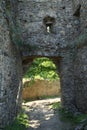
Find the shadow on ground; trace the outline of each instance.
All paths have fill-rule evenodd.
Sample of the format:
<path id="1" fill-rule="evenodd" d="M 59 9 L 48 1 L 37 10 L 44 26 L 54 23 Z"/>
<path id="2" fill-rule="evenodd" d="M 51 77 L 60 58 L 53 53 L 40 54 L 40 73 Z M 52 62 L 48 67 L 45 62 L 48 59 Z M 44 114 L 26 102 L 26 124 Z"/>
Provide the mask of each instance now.
<path id="1" fill-rule="evenodd" d="M 73 130 L 75 129 L 71 127 L 73 126 L 68 122 L 67 123 L 63 122 L 60 120 L 58 111 L 53 109 L 51 106 L 52 106 L 52 103 L 58 102 L 61 100 L 58 98 L 54 98 L 56 99 L 41 100 L 30 102 L 23 104 L 25 107 L 27 115 L 28 113 L 29 119 L 29 126 L 28 130 Z"/>

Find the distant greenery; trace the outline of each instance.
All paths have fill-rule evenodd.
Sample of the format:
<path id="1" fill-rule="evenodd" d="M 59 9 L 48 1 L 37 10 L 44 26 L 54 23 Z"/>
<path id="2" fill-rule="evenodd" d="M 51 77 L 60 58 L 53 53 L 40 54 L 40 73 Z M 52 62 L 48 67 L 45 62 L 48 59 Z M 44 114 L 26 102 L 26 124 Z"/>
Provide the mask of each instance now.
<path id="1" fill-rule="evenodd" d="M 17 117 L 14 122 L 10 125 L 5 127 L 4 130 L 26 130 L 29 126 L 28 116 L 23 112 L 21 112 Z"/>
<path id="2" fill-rule="evenodd" d="M 31 80 L 36 79 L 43 79 L 54 80 L 59 79 L 59 77 L 57 73 L 56 72 L 56 67 L 54 63 L 48 58 L 43 58 L 45 57 L 41 58 L 38 58 L 34 60 L 31 66 L 27 72 L 24 78 L 30 78 Z"/>

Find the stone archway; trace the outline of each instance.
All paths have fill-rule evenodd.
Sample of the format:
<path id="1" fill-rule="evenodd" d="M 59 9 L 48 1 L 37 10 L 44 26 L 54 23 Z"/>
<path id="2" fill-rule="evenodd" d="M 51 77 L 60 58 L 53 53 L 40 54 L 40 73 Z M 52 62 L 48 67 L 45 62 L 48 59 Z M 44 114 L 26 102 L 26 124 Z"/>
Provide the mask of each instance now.
<path id="1" fill-rule="evenodd" d="M 87 112 L 86 105 L 81 105 L 86 103 L 86 95 L 83 96 L 83 91 L 85 95 L 86 87 L 86 73 L 87 73 L 86 69 L 86 65 L 87 61 L 86 58 L 87 54 L 86 51 L 87 47 L 85 46 L 78 47 L 80 46 L 78 46 L 76 50 L 65 48 L 66 49 L 62 50 L 61 57 L 60 56 L 56 57 L 50 57 L 56 65 L 57 67 L 58 65 L 58 71 L 60 76 L 61 88 L 61 95 L 62 103 L 63 107 L 69 111 L 74 112 L 79 112 L 77 111 L 83 112 Z M 0 106 L 1 110 L 0 117 L 1 120 L 0 125 L 1 127 L 12 122 L 17 114 L 21 106 L 21 98 L 22 86 L 21 82 L 22 78 L 22 67 L 24 67 L 26 72 L 27 67 L 32 61 L 34 57 L 30 57 L 22 58 L 19 51 L 14 44 L 11 43 L 10 40 L 8 40 L 8 41 L 5 45 L 3 42 L 3 45 L 1 49 L 1 60 L 0 64 L 1 70 L 1 88 L 0 95 L 1 93 Z M 9 38 L 8 35 L 4 35 L 8 38 L 9 39 Z M 83 88 L 81 87 L 82 85 L 83 87 Z M 83 75 L 83 80 L 82 78 Z M 77 70 L 78 68 L 78 72 Z"/>
<path id="2" fill-rule="evenodd" d="M 55 64 L 57 68 L 57 73 L 58 73 L 60 77 L 61 91 L 61 95 L 62 103 L 63 107 L 69 111 L 73 112 L 77 112 L 78 110 L 75 104 L 76 104 L 75 101 L 75 91 L 74 76 L 74 72 L 73 67 L 74 69 L 73 58 L 72 52 L 71 50 L 71 54 L 69 50 L 67 50 L 67 53 L 65 49 L 62 53 L 62 55 L 57 57 L 49 57 Z M 29 57 L 25 58 L 23 62 L 24 66 L 24 70 L 26 70 L 32 62 L 35 57 Z"/>
<path id="3" fill-rule="evenodd" d="M 24 65 L 24 63 L 28 64 L 29 57 L 32 61 L 33 56 L 40 56 L 57 57 L 62 57 L 59 63 L 56 59 L 55 64 L 61 66 L 59 70 L 61 79 L 62 97 L 62 103 L 64 108 L 71 111 L 79 111 L 84 113 L 87 112 L 87 93 L 86 95 L 87 89 L 87 33 L 86 24 L 85 24 L 87 20 L 86 15 L 86 9 L 81 1 L 82 6 L 82 10 L 80 17 L 73 16 L 72 1 L 65 1 L 59 0 L 51 1 L 51 7 L 48 1 L 40 1 L 42 2 L 36 1 L 17 1 L 18 0 L 12 1 L 8 0 L 4 1 L 1 0 L 0 3 L 0 128 L 11 122 L 15 117 L 20 107 L 22 86 L 21 84 L 22 74 L 22 68 Z M 47 33 L 45 29 L 43 24 L 43 20 L 46 15 L 55 18 L 56 23 L 53 26 L 52 33 Z M 87 6 L 87 1 L 85 1 L 85 6 Z M 73 39 L 77 39 L 74 42 Z M 27 52 L 25 48 L 26 48 L 27 46 Z M 64 5 L 63 7 L 60 5 Z M 18 4 L 18 9 L 17 7 Z"/>

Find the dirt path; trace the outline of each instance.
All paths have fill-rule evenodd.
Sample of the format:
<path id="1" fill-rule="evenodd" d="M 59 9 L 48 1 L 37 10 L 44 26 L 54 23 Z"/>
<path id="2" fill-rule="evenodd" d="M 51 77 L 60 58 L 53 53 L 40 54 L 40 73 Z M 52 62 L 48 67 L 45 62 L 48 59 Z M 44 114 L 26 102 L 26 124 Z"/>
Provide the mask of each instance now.
<path id="1" fill-rule="evenodd" d="M 41 100 L 29 102 L 24 104 L 26 107 L 26 111 L 29 116 L 29 120 L 30 128 L 29 126 L 28 130 L 73 130 L 70 124 L 69 123 L 65 123 L 60 121 L 58 112 L 54 110 L 53 109 L 51 106 L 51 104 L 55 102 L 59 102 L 61 100 L 58 98 L 53 99 Z"/>

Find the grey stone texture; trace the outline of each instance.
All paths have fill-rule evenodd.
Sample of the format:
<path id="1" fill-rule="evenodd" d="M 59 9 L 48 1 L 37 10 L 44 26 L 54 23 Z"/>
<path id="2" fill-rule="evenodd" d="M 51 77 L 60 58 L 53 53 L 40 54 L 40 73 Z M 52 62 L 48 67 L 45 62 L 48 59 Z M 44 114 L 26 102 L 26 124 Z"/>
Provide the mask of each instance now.
<path id="1" fill-rule="evenodd" d="M 44 0 L 36 0 L 38 1 L 26 0 L 28 1 L 21 0 L 21 2 L 19 2 L 18 11 L 18 15 L 17 20 L 19 24 L 20 22 L 21 34 L 23 39 L 23 43 L 27 46 L 28 45 L 30 46 L 30 50 L 26 52 L 26 50 L 27 49 L 23 48 L 23 56 L 33 56 L 47 56 L 49 57 L 60 56 L 61 54 L 60 48 L 63 48 L 67 46 L 68 43 L 70 45 L 72 40 L 79 35 L 79 19 L 75 17 L 73 17 L 72 1 L 68 0 L 64 1 L 60 0 L 61 1 L 57 0 L 52 1 L 48 0 L 42 1 Z M 55 18 L 55 22 L 53 23 L 51 33 L 47 33 L 46 29 L 46 25 L 43 23 L 43 19 L 47 16 L 49 16 Z"/>
<path id="2" fill-rule="evenodd" d="M 87 112 L 87 97 L 86 93 L 87 89 L 87 80 L 86 82 L 87 76 L 87 44 L 86 46 L 87 40 L 87 0 L 30 0 L 1 0 L 0 3 L 0 127 L 4 126 L 10 123 L 14 119 L 17 114 L 17 112 L 21 105 L 21 98 L 22 84 L 21 82 L 23 73 L 21 71 L 26 72 L 27 69 L 31 64 L 34 58 L 44 56 L 48 57 L 54 61 L 57 67 L 58 72 L 60 76 L 61 84 L 61 94 L 62 104 L 64 108 L 72 112 L 83 112 L 83 113 Z M 75 17 L 74 14 L 77 8 L 78 4 L 81 4 L 80 15 Z M 44 21 L 45 18 L 45 23 Z"/>
<path id="3" fill-rule="evenodd" d="M 5 19 L 3 15 L 3 9 L 1 7 L 2 7 L 1 3 L 2 4 L 0 0 L 0 129 L 1 128 L 6 125 L 10 123 L 9 122 L 13 121 L 13 120 L 17 114 L 17 113 L 19 110 L 20 105 L 21 101 L 21 86 L 22 72 L 21 65 L 22 67 L 22 62 L 21 58 L 20 53 L 14 43 L 12 43 L 10 38 L 8 24 L 7 26 L 7 21 Z"/>

